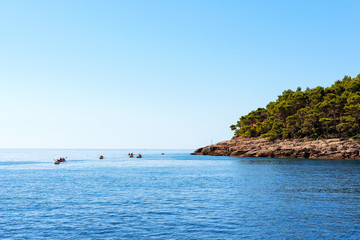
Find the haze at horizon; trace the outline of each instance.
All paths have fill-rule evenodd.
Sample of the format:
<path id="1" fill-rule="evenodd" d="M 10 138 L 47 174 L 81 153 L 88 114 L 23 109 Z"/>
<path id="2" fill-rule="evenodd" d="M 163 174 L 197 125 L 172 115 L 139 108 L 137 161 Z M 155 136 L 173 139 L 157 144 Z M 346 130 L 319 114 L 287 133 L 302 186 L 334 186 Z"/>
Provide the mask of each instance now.
<path id="1" fill-rule="evenodd" d="M 192 149 L 231 138 L 233 134 L 229 127 L 237 121 L 239 117 L 274 100 L 283 90 L 321 86 L 327 87 L 345 75 L 355 76 L 360 73 L 358 56 L 360 52 L 357 11 L 360 6 L 359 1 L 304 1 L 300 2 L 268 1 L 195 1 L 63 1 L 59 2 L 39 1 L 0 1 L 0 63 L 2 67 L 0 73 L 0 96 L 2 116 L 0 127 L 0 148 L 169 148 Z"/>

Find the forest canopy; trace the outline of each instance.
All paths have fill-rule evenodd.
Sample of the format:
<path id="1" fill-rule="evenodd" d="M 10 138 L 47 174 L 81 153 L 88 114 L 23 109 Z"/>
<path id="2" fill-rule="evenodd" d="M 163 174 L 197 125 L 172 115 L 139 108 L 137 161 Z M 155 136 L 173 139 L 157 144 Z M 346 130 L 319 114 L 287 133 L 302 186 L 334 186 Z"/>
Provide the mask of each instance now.
<path id="1" fill-rule="evenodd" d="M 315 88 L 302 91 L 299 86 L 296 91 L 286 90 L 279 96 L 275 102 L 271 102 L 264 108 L 259 108 L 240 118 L 238 122 L 230 127 L 234 131 L 234 136 L 251 137 L 265 137 L 269 140 L 293 138 L 301 138 L 308 137 L 313 139 L 341 137 L 360 139 L 360 134 L 360 74 L 354 78 L 346 76 L 341 80 L 336 81 L 331 87 L 324 88 L 319 86 Z"/>

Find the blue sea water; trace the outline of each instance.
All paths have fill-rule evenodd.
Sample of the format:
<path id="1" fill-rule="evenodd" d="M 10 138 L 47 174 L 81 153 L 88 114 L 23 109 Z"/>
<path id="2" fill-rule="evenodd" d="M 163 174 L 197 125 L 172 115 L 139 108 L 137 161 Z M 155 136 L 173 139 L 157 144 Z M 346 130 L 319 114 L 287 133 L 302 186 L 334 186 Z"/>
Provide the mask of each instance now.
<path id="1" fill-rule="evenodd" d="M 41 150 L 2 149 L 0 155 L 0 239 L 360 239 L 360 161 L 346 160 L 324 160 L 216 157 L 206 156 L 190 156 L 190 150 Z M 53 165 L 53 159 L 61 156 L 68 157 L 66 162 L 59 165 Z M 142 153 L 143 159 L 128 159 L 127 152 Z M 106 156 L 103 160 L 99 160 L 100 155 Z"/>

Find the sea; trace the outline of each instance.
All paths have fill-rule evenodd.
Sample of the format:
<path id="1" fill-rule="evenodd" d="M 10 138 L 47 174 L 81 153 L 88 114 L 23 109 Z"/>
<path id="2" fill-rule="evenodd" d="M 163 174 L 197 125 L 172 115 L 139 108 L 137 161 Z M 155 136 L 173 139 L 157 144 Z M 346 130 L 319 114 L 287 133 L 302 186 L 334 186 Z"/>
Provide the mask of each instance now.
<path id="1" fill-rule="evenodd" d="M 360 161 L 350 160 L 281 159 L 267 158 L 244 158 L 213 156 L 194 156 L 189 154 L 194 150 L 157 150 L 139 149 L 135 150 L 73 149 L 1 149 L 0 153 L 0 239 L 360 239 Z M 66 162 L 55 166 L 54 159 L 67 156 Z M 142 154 L 143 158 L 128 158 L 130 152 Z M 101 161 L 99 155 L 105 156 Z"/>

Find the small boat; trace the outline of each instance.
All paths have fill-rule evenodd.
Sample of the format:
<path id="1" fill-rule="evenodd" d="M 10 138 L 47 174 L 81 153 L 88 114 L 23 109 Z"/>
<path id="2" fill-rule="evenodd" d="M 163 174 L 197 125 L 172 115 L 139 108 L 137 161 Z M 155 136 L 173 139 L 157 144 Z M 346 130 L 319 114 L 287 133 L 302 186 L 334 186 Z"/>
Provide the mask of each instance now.
<path id="1" fill-rule="evenodd" d="M 57 159 L 56 161 L 55 159 L 54 164 L 60 164 L 60 163 Z"/>
<path id="2" fill-rule="evenodd" d="M 60 158 L 55 161 L 61 162 L 65 162 L 66 160 L 65 159 L 67 158 Z"/>
<path id="3" fill-rule="evenodd" d="M 133 153 L 130 153 L 128 154 L 129 158 L 133 158 Z"/>
<path id="4" fill-rule="evenodd" d="M 135 158 L 142 158 L 142 155 L 140 154 Z"/>
<path id="5" fill-rule="evenodd" d="M 99 159 L 103 159 L 105 157 L 101 155 L 99 158 Z"/>

